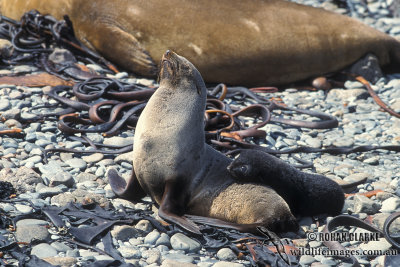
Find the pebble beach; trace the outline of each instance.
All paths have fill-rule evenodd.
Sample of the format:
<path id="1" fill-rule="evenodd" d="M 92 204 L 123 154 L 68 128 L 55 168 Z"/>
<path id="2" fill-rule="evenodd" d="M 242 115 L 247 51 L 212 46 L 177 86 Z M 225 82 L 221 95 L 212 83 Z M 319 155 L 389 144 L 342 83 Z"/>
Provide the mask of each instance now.
<path id="1" fill-rule="evenodd" d="M 96 266 L 96 262 L 114 260 L 110 256 L 64 241 L 63 233 L 48 220 L 24 216 L 48 206 L 64 206 L 71 202 L 87 202 L 96 203 L 103 207 L 112 207 L 116 210 L 133 209 L 158 219 L 156 208 L 148 197 L 136 204 L 116 197 L 107 181 L 107 171 L 112 168 L 125 177 L 129 177 L 132 167 L 132 152 L 115 155 L 96 153 L 81 155 L 63 152 L 51 152 L 45 157 L 43 150 L 61 147 L 83 150 L 92 149 L 79 141 L 72 140 L 58 130 L 56 119 L 42 122 L 24 123 L 49 110 L 34 108 L 47 104 L 55 106 L 58 102 L 47 95 L 50 87 L 26 87 L 0 83 L 0 130 L 16 127 L 23 129 L 24 138 L 0 135 L 0 181 L 10 181 L 17 192 L 14 201 L 0 202 L 0 216 L 18 217 L 15 230 L 0 228 L 0 236 L 5 239 L 14 239 L 18 242 L 28 243 L 34 240 L 29 253 L 55 266 Z M 340 124 L 337 128 L 320 130 L 290 127 L 269 123 L 263 129 L 268 133 L 263 146 L 279 150 L 304 146 L 322 148 L 331 146 L 350 147 L 368 145 L 375 146 L 400 145 L 400 120 L 381 110 L 361 83 L 349 79 L 342 88 L 334 88 L 328 91 L 313 91 L 290 88 L 264 96 L 280 98 L 287 106 L 324 112 L 337 118 Z M 353 215 L 361 219 L 369 218 L 371 222 L 381 229 L 386 218 L 392 213 L 400 210 L 400 153 L 381 150 L 368 152 L 334 155 L 319 153 L 300 153 L 295 156 L 312 163 L 314 167 L 303 171 L 321 174 L 333 179 L 351 182 L 368 179 L 351 193 L 364 193 L 375 190 L 382 190 L 370 198 L 360 194 L 347 196 L 342 213 Z M 148 220 L 143 219 L 133 224 L 119 224 L 113 226 L 111 232 L 112 242 L 123 259 L 123 264 L 115 266 L 248 267 L 252 263 L 246 258 L 239 259 L 234 251 L 227 247 L 214 250 L 205 249 L 195 238 L 179 232 L 169 235 L 160 231 Z M 354 17 L 377 29 L 400 39 L 400 18 L 390 17 L 389 6 L 393 1 L 370 1 L 352 0 L 351 8 L 340 7 L 333 1 L 299 1 L 296 2 L 323 8 Z M 400 68 L 397 74 L 385 74 L 372 87 L 376 94 L 396 112 L 400 114 Z M 307 240 L 305 233 L 322 231 L 323 225 L 317 225 L 312 217 L 299 218 L 301 230 L 288 237 L 299 247 L 324 249 L 322 242 Z M 298 258 L 298 265 L 315 267 L 336 266 L 351 266 L 338 258 L 320 255 L 304 255 Z M 106 137 L 98 133 L 86 134 L 93 142 L 120 146 L 132 144 L 134 134 L 133 130 L 125 129 L 116 136 Z M 343 246 L 350 249 L 389 251 L 392 246 L 383 237 L 376 241 L 358 241 L 342 242 Z M 88 63 L 87 67 L 97 72 L 122 81 L 150 86 L 156 85 L 156 81 L 137 77 L 132 73 L 122 72 L 115 75 L 108 74 L 98 65 Z M 0 70 L 0 76 L 41 73 L 37 67 L 29 65 L 18 65 Z M 383 266 L 384 255 L 355 256 L 362 266 Z M 18 266 L 18 260 L 9 256 L 5 258 L 9 266 Z M 311 119 L 299 113 L 290 118 L 302 120 Z M 365 231 L 355 228 L 337 229 L 357 233 Z M 103 243 L 99 241 L 92 246 L 104 250 Z M 280 156 L 286 161 L 296 163 L 290 156 Z M 400 221 L 392 226 L 400 230 Z M 251 99 L 241 104 L 252 104 Z M 61 111 L 61 107 L 53 111 Z"/>

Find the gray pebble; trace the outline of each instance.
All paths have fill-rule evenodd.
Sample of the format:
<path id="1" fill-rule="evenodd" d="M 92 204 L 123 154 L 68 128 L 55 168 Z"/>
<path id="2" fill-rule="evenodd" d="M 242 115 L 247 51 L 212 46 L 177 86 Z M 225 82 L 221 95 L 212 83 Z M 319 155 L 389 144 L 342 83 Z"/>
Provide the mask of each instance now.
<path id="1" fill-rule="evenodd" d="M 389 213 L 397 210 L 400 206 L 400 199 L 397 197 L 390 197 L 382 202 L 382 206 L 380 210 L 382 212 L 389 212 Z"/>
<path id="2" fill-rule="evenodd" d="M 104 157 L 105 156 L 101 153 L 95 153 L 87 156 L 83 156 L 82 158 L 85 162 L 90 163 L 98 162 L 102 160 Z"/>
<path id="3" fill-rule="evenodd" d="M 50 235 L 46 226 L 42 225 L 23 225 L 18 227 L 17 227 L 15 235 L 18 242 L 25 242 L 30 243 L 33 239 L 44 241 L 49 240 L 50 236 Z"/>
<path id="4" fill-rule="evenodd" d="M 32 248 L 31 255 L 35 255 L 39 258 L 44 258 L 51 257 L 59 255 L 58 254 L 57 250 L 50 245 L 46 243 L 42 243 L 37 245 Z"/>
<path id="5" fill-rule="evenodd" d="M 179 262 L 189 263 L 193 263 L 194 262 L 194 258 L 191 256 L 183 254 L 177 253 L 170 253 L 162 256 L 162 259 L 165 260 L 173 260 Z"/>
<path id="6" fill-rule="evenodd" d="M 87 164 L 84 160 L 77 158 L 73 158 L 68 160 L 67 159 L 66 164 L 67 164 L 71 167 L 74 168 L 78 168 L 82 170 L 86 169 L 87 165 Z"/>
<path id="7" fill-rule="evenodd" d="M 140 220 L 135 226 L 136 229 L 143 231 L 143 232 L 148 233 L 153 230 L 153 228 L 151 224 L 148 220 Z"/>
<path id="8" fill-rule="evenodd" d="M 172 248 L 176 250 L 183 250 L 186 252 L 196 252 L 200 250 L 201 246 L 197 241 L 193 240 L 181 233 L 177 233 L 173 235 L 170 240 Z"/>
<path id="9" fill-rule="evenodd" d="M 312 263 L 318 261 L 315 258 L 309 255 L 302 255 L 300 258 L 299 263 L 302 265 L 310 265 Z"/>
<path id="10" fill-rule="evenodd" d="M 0 99 L 0 111 L 5 111 L 10 109 L 11 108 L 11 104 L 9 100 L 7 99 Z"/>
<path id="11" fill-rule="evenodd" d="M 370 158 L 369 158 L 363 161 L 365 163 L 371 165 L 378 165 L 379 163 L 379 157 L 375 156 Z"/>
<path id="12" fill-rule="evenodd" d="M 190 263 L 180 262 L 170 259 L 165 259 L 162 263 L 161 267 L 204 267 L 206 266 L 197 265 Z M 208 265 L 207 267 L 209 267 Z"/>
<path id="13" fill-rule="evenodd" d="M 24 219 L 17 221 L 16 226 L 17 228 L 21 226 L 48 226 L 49 224 L 48 222 L 44 220 L 34 219 Z"/>
<path id="14" fill-rule="evenodd" d="M 221 261 L 216 263 L 215 264 L 211 266 L 214 267 L 244 267 L 244 265 L 243 264 L 230 262 L 225 261 Z"/>
<path id="15" fill-rule="evenodd" d="M 354 212 L 357 213 L 376 214 L 374 213 L 378 212 L 381 207 L 381 205 L 370 199 L 362 195 L 355 195 L 354 198 Z"/>
<path id="16" fill-rule="evenodd" d="M 160 233 L 157 231 L 155 230 L 146 235 L 145 240 L 144 238 L 144 243 L 147 244 L 153 245 L 156 244 L 157 239 L 160 237 Z"/>
<path id="17" fill-rule="evenodd" d="M 139 249 L 134 248 L 130 247 L 119 247 L 118 250 L 124 258 L 131 259 L 140 259 L 142 256 L 142 254 Z"/>
<path id="18" fill-rule="evenodd" d="M 104 140 L 104 144 L 108 145 L 112 145 L 123 146 L 132 145 L 133 143 L 133 137 L 123 138 L 124 137 L 115 136 L 114 137 L 106 138 Z"/>
<path id="19" fill-rule="evenodd" d="M 156 263 L 160 263 L 161 258 L 161 254 L 159 250 L 155 249 L 151 249 L 146 251 L 145 250 L 142 254 L 142 257 L 145 258 L 147 263 L 150 264 Z"/>
<path id="20" fill-rule="evenodd" d="M 65 244 L 60 242 L 54 241 L 56 242 L 51 243 L 51 246 L 55 248 L 58 252 L 66 252 L 70 250 L 71 250 L 71 248 Z"/>
<path id="21" fill-rule="evenodd" d="M 17 210 L 21 213 L 24 214 L 28 214 L 32 212 L 33 210 L 31 206 L 20 204 L 16 204 L 14 205 Z"/>
<path id="22" fill-rule="evenodd" d="M 118 240 L 127 241 L 131 238 L 137 237 L 139 233 L 138 234 L 138 230 L 131 226 L 126 225 L 123 225 L 119 226 L 115 226 L 111 232 L 112 236 L 116 239 Z"/>
<path id="23" fill-rule="evenodd" d="M 223 261 L 232 261 L 237 259 L 237 257 L 236 255 L 231 249 L 227 248 L 221 248 L 217 253 L 218 260 L 219 259 Z"/>
<path id="24" fill-rule="evenodd" d="M 170 238 L 167 234 L 163 233 L 161 233 L 161 236 L 157 239 L 156 244 L 156 246 L 160 246 L 163 245 L 169 247 L 171 246 L 170 242 Z"/>

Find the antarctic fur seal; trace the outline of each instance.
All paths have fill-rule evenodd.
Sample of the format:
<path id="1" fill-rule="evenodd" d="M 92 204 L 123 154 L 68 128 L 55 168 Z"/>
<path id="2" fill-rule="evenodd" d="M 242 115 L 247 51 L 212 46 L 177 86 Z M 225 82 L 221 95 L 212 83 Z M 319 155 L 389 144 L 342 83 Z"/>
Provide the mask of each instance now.
<path id="1" fill-rule="evenodd" d="M 189 59 L 201 72 L 206 82 L 250 86 L 284 84 L 340 70 L 356 61 L 369 52 L 377 56 L 381 65 L 392 63 L 400 65 L 400 42 L 391 37 L 352 18 L 321 9 L 281 0 L 203 0 L 199 1 L 185 0 L 91 0 L 1 0 L 1 14 L 18 20 L 25 11 L 36 9 L 43 13 L 49 13 L 61 20 L 63 14 L 68 14 L 73 23 L 77 37 L 86 45 L 96 50 L 109 60 L 129 70 L 145 76 L 155 76 L 157 72 L 156 64 L 166 50 L 170 49 Z"/>
<path id="2" fill-rule="evenodd" d="M 239 156 L 228 166 L 228 170 L 238 182 L 252 182 L 270 186 L 272 188 L 285 199 L 294 215 L 308 216 L 322 214 L 336 215 L 341 213 L 344 203 L 344 193 L 340 185 L 325 176 L 303 172 L 297 169 L 293 166 L 273 156 L 262 151 L 254 150 L 242 150 Z"/>
<path id="3" fill-rule="evenodd" d="M 287 204 L 275 191 L 266 186 L 249 183 L 237 183 L 226 169 L 232 160 L 205 143 L 204 118 L 207 91 L 203 80 L 197 69 L 186 59 L 168 50 L 162 58 L 160 74 L 160 86 L 152 96 L 139 118 L 134 136 L 133 165 L 132 177 L 127 183 L 113 170 L 109 171 L 108 178 L 111 186 L 116 194 L 132 200 L 136 200 L 145 193 L 151 196 L 154 201 L 159 205 L 159 216 L 167 221 L 175 223 L 187 230 L 199 234 L 199 228 L 184 214 L 195 215 L 196 221 L 201 221 L 218 226 L 231 228 L 243 231 L 255 231 L 256 226 L 264 226 L 273 231 L 281 232 L 297 230 L 298 225 Z"/>

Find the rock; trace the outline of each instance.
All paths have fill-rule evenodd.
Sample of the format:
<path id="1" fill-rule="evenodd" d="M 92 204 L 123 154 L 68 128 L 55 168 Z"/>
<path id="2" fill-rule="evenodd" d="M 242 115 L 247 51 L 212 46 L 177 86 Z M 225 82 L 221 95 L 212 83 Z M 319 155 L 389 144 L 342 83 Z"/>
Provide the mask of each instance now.
<path id="1" fill-rule="evenodd" d="M 379 157 L 375 156 L 364 160 L 363 162 L 370 165 L 378 165 L 379 163 Z"/>
<path id="2" fill-rule="evenodd" d="M 161 267 L 196 267 L 196 265 L 191 263 L 179 262 L 171 259 L 167 259 L 163 261 Z"/>
<path id="3" fill-rule="evenodd" d="M 349 183 L 358 182 L 363 180 L 366 179 L 366 181 L 371 178 L 371 175 L 368 173 L 354 173 L 349 175 L 342 179 L 345 181 Z"/>
<path id="4" fill-rule="evenodd" d="M 74 158 L 67 160 L 65 163 L 69 165 L 70 167 L 75 168 L 80 168 L 78 169 L 82 170 L 86 169 L 87 165 L 87 164 L 84 160 L 77 158 Z"/>
<path id="5" fill-rule="evenodd" d="M 14 120 L 18 120 L 20 117 L 21 110 L 20 109 L 12 108 L 14 109 L 10 109 L 4 112 L 2 112 L 0 117 L 4 120 L 10 120 L 10 119 Z M 16 126 L 14 127 L 22 128 L 22 126 L 18 121 L 18 125 L 20 126 Z M 9 126 L 10 122 L 7 123 L 9 124 L 5 123 L 6 127 L 7 125 L 10 129 L 11 127 Z"/>
<path id="6" fill-rule="evenodd" d="M 14 205 L 17 210 L 21 213 L 23 214 L 27 214 L 31 213 L 33 209 L 30 206 L 21 204 L 16 204 Z"/>
<path id="7" fill-rule="evenodd" d="M 344 137 L 341 137 L 337 138 L 334 142 L 333 140 L 333 145 L 337 147 L 350 147 L 354 145 L 354 140 L 352 138 Z"/>
<path id="8" fill-rule="evenodd" d="M 161 254 L 159 250 L 155 249 L 151 249 L 146 251 L 145 250 L 142 254 L 142 257 L 145 258 L 147 263 L 150 264 L 156 263 L 159 264 L 161 259 Z"/>
<path id="9" fill-rule="evenodd" d="M 196 252 L 200 250 L 201 246 L 198 242 L 193 240 L 181 233 L 177 233 L 172 236 L 170 240 L 172 248 L 176 250 L 183 250 L 186 252 Z"/>
<path id="10" fill-rule="evenodd" d="M 312 263 L 318 261 L 315 258 L 309 255 L 302 255 L 300 258 L 299 263 L 302 265 L 310 265 Z"/>
<path id="11" fill-rule="evenodd" d="M 119 247 L 118 250 L 124 258 L 131 259 L 140 259 L 142 256 L 142 254 L 139 249 L 134 248 L 130 247 Z"/>
<path id="12" fill-rule="evenodd" d="M 236 255 L 231 249 L 227 248 L 221 248 L 217 253 L 218 260 L 219 259 L 223 261 L 232 261 L 237 259 L 237 257 Z"/>
<path id="13" fill-rule="evenodd" d="M 212 267 L 244 267 L 244 265 L 243 264 L 230 262 L 225 261 L 221 261 L 219 262 L 218 262 L 212 265 Z"/>
<path id="14" fill-rule="evenodd" d="M 50 235 L 46 226 L 40 225 L 25 225 L 17 227 L 16 232 L 16 238 L 18 242 L 24 242 L 29 243 L 33 240 L 47 241 L 50 237 Z"/>
<path id="15" fill-rule="evenodd" d="M 114 160 L 115 163 L 120 164 L 123 162 L 126 162 L 131 163 L 133 158 L 133 152 L 127 152 L 129 153 L 125 153 L 117 156 Z"/>
<path id="16" fill-rule="evenodd" d="M 59 48 L 55 48 L 53 52 L 49 55 L 48 60 L 55 64 L 65 64 L 66 62 L 71 63 L 75 63 L 76 61 L 76 60 L 73 54 L 68 50 Z"/>
<path id="17" fill-rule="evenodd" d="M 158 246 L 164 245 L 165 246 L 170 247 L 171 245 L 170 241 L 170 237 L 166 234 L 165 233 L 161 233 L 161 235 L 157 240 L 155 245 Z"/>
<path id="18" fill-rule="evenodd" d="M 131 238 L 137 237 L 139 235 L 138 230 L 133 227 L 134 226 L 122 225 L 117 225 L 119 226 L 114 226 L 113 230 L 111 231 L 111 235 L 116 239 L 118 240 L 127 241 Z"/>
<path id="19" fill-rule="evenodd" d="M 79 173 L 76 177 L 76 181 L 79 183 L 89 181 L 94 181 L 98 178 L 96 176 L 90 173 L 82 172 L 83 173 Z"/>
<path id="20" fill-rule="evenodd" d="M 39 169 L 42 173 L 43 177 L 44 177 L 49 181 L 49 185 L 54 186 L 56 186 L 60 184 L 64 184 L 65 186 L 70 187 L 73 185 L 74 181 L 71 174 L 67 172 L 63 169 L 58 161 L 50 160 L 48 163 L 43 165 L 39 166 Z"/>
<path id="21" fill-rule="evenodd" d="M 50 245 L 53 247 L 59 252 L 66 252 L 70 250 L 71 250 L 71 248 L 65 244 L 64 243 L 56 242 L 58 241 L 54 242 Z"/>
<path id="22" fill-rule="evenodd" d="M 48 226 L 49 224 L 48 222 L 44 220 L 34 219 L 22 219 L 17 221 L 16 226 L 17 228 L 21 226 Z"/>
<path id="23" fill-rule="evenodd" d="M 70 267 L 75 266 L 76 262 L 77 264 L 77 259 L 73 257 L 45 257 L 47 258 L 43 258 L 43 260 L 53 265 L 57 266 L 66 267 Z"/>
<path id="24" fill-rule="evenodd" d="M 354 198 L 354 211 L 355 213 L 359 213 L 374 214 L 378 212 L 381 206 L 381 205 L 366 197 L 362 195 L 355 195 Z"/>
<path id="25" fill-rule="evenodd" d="M 116 198 L 118 199 L 113 199 L 112 202 L 113 206 L 117 209 L 122 208 L 120 207 L 135 209 L 135 204 L 130 201 L 124 199 Z"/>
<path id="26" fill-rule="evenodd" d="M 92 163 L 101 161 L 104 157 L 105 156 L 101 153 L 95 153 L 87 156 L 83 156 L 82 159 L 83 160 L 87 163 Z"/>
<path id="27" fill-rule="evenodd" d="M 383 253 L 391 248 L 391 244 L 384 238 L 381 238 L 377 241 L 369 241 L 368 243 L 364 243 L 360 244 L 360 248 L 365 251 L 371 251 L 373 250 L 378 251 L 382 251 L 382 253 Z"/>
<path id="28" fill-rule="evenodd" d="M 66 205 L 70 202 L 75 202 L 84 204 L 93 203 L 97 203 L 102 207 L 108 207 L 110 203 L 108 199 L 106 199 L 103 195 L 92 193 L 88 193 L 87 191 L 80 189 L 76 189 L 76 190 L 71 193 L 72 192 L 66 192 L 52 197 L 51 200 L 51 204 L 53 205 L 57 205 L 62 206 Z"/>
<path id="29" fill-rule="evenodd" d="M 322 144 L 321 140 L 317 138 L 309 138 L 305 139 L 306 144 L 314 148 L 320 148 Z"/>
<path id="30" fill-rule="evenodd" d="M 44 258 L 53 257 L 58 255 L 57 251 L 50 245 L 45 243 L 41 243 L 33 247 L 31 251 L 31 255 L 35 255 L 39 258 Z"/>
<path id="31" fill-rule="evenodd" d="M 400 199 L 397 197 L 390 197 L 382 202 L 382 206 L 380 210 L 382 212 L 389 212 L 389 213 L 397 210 L 400 206 Z"/>
<path id="32" fill-rule="evenodd" d="M 0 111 L 5 111 L 10 109 L 11 108 L 11 104 L 9 100 L 7 99 L 0 99 Z"/>
<path id="33" fill-rule="evenodd" d="M 135 226 L 136 229 L 143 231 L 143 232 L 148 233 L 153 230 L 153 228 L 151 224 L 148 220 L 140 220 Z"/>
<path id="34" fill-rule="evenodd" d="M 10 170 L 4 169 L 0 171 L 0 181 L 7 181 L 11 183 L 18 193 L 33 192 L 35 191 L 35 188 L 38 183 L 43 183 L 43 181 L 39 174 L 34 171 L 31 169 L 24 166 L 20 167 L 14 172 Z"/>
<path id="35" fill-rule="evenodd" d="M 167 259 L 176 261 L 186 263 L 192 263 L 194 262 L 194 258 L 191 256 L 183 254 L 177 253 L 171 253 L 163 255 L 162 259 L 164 260 L 168 260 Z"/>
<path id="36" fill-rule="evenodd" d="M 14 51 L 14 47 L 11 42 L 6 39 L 0 39 L 0 58 L 6 58 L 4 59 L 11 57 Z"/>
<path id="37" fill-rule="evenodd" d="M 146 236 L 144 240 L 144 243 L 147 244 L 153 245 L 157 243 L 156 242 L 160 236 L 160 233 L 157 231 L 155 230 L 151 232 L 147 235 Z"/>
<path id="38" fill-rule="evenodd" d="M 129 137 L 125 138 L 117 136 L 113 136 L 115 137 L 105 138 L 104 140 L 104 144 L 109 145 L 123 146 L 132 145 L 133 143 L 133 137 Z"/>

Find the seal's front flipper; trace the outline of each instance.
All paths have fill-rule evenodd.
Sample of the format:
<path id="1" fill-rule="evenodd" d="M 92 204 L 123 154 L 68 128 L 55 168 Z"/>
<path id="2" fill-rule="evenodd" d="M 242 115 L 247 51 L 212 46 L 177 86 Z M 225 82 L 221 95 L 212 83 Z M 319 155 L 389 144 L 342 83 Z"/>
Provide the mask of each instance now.
<path id="1" fill-rule="evenodd" d="M 110 169 L 107 174 L 109 182 L 110 185 L 114 193 L 118 196 L 125 199 L 136 202 L 142 198 L 147 195 L 146 194 L 143 190 L 138 181 L 135 174 L 134 169 L 132 169 L 132 172 L 131 177 L 127 183 L 124 178 L 123 178 L 119 175 L 115 169 Z"/>
<path id="2" fill-rule="evenodd" d="M 95 47 L 98 52 L 111 62 L 116 62 L 121 66 L 133 72 L 149 77 L 156 77 L 157 73 L 157 64 L 154 62 L 149 53 L 139 42 L 133 35 L 123 29 L 117 21 L 103 21 L 100 19 L 95 23 L 91 22 L 89 26 L 93 28 L 84 30 L 84 36 L 79 36 L 83 42 L 90 47 Z M 77 36 L 81 34 L 82 30 L 77 32 Z"/>
<path id="3" fill-rule="evenodd" d="M 195 215 L 191 215 L 185 214 L 185 217 L 189 219 L 194 222 L 207 225 L 223 228 L 226 228 L 241 231 L 239 232 L 244 232 L 257 233 L 257 227 L 262 226 L 264 225 L 262 223 L 244 224 L 240 224 L 224 221 L 219 219 L 200 216 Z"/>
<path id="4" fill-rule="evenodd" d="M 186 230 L 197 235 L 201 235 L 201 233 L 198 226 L 190 220 L 178 214 L 183 213 L 184 207 L 183 205 L 184 201 L 184 194 L 180 187 L 179 189 L 173 182 L 167 182 L 165 186 L 163 197 L 159 208 L 158 215 L 163 219 L 169 222 L 174 223 Z"/>

